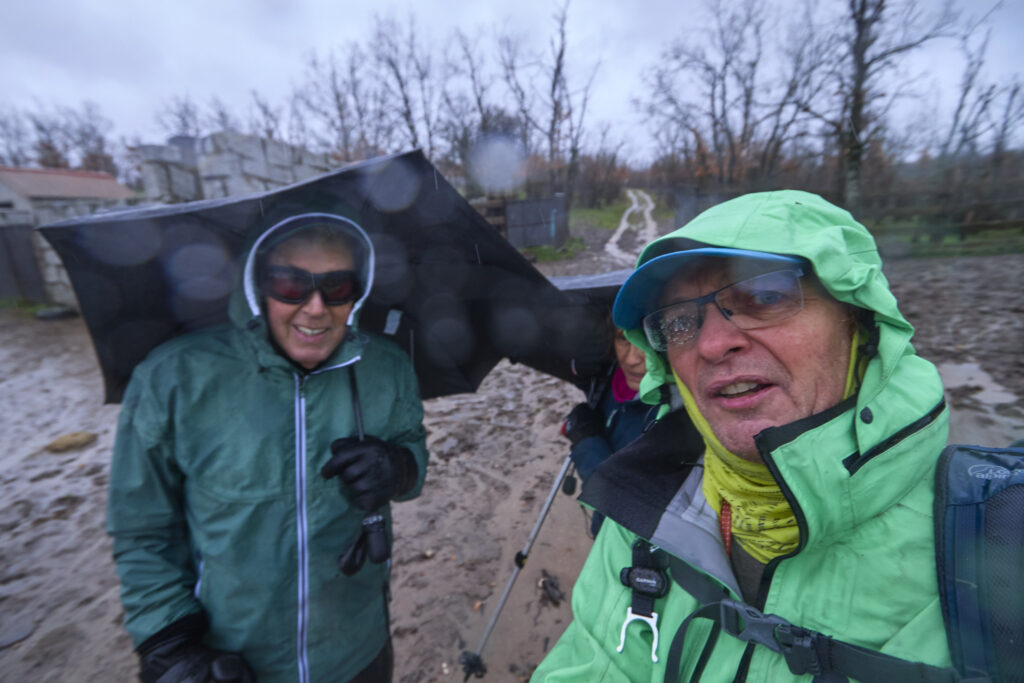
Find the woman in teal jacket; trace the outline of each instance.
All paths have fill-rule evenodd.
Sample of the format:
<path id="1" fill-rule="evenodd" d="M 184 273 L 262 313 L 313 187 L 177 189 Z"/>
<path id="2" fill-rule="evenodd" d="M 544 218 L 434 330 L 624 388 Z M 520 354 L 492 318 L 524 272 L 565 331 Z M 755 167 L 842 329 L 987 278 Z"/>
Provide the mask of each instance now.
<path id="1" fill-rule="evenodd" d="M 250 667 L 260 682 L 390 680 L 391 653 L 387 619 L 389 561 L 352 562 L 342 573 L 338 556 L 363 538 L 363 517 L 378 510 L 391 530 L 387 499 L 405 500 L 419 494 L 428 460 L 417 382 L 407 355 L 390 342 L 357 329 L 357 315 L 372 286 L 373 246 L 360 227 L 341 217 L 309 213 L 282 221 L 261 234 L 245 257 L 241 284 L 231 300 L 230 323 L 178 337 L 155 350 L 136 368 L 123 400 L 112 466 L 107 522 L 121 583 L 126 625 L 140 655 L 143 681 L 204 681 L 242 671 L 237 680 L 251 680 Z"/>
<path id="2" fill-rule="evenodd" d="M 948 435 L 948 416 L 936 367 L 914 354 L 911 325 L 900 314 L 883 273 L 873 237 L 847 213 L 811 194 L 783 191 L 746 195 L 706 211 L 684 227 L 648 245 L 615 302 L 615 321 L 648 356 L 641 396 L 657 404 L 665 386 L 676 385 L 702 441 L 687 441 L 679 406 L 662 405 L 659 421 L 642 437 L 601 466 L 584 488 L 582 499 L 615 523 L 605 523 L 572 593 L 574 620 L 534 675 L 534 681 L 752 681 L 811 680 L 813 673 L 837 672 L 855 679 L 899 678 L 904 659 L 925 664 L 914 672 L 950 665 L 937 585 L 933 533 L 934 466 Z"/>

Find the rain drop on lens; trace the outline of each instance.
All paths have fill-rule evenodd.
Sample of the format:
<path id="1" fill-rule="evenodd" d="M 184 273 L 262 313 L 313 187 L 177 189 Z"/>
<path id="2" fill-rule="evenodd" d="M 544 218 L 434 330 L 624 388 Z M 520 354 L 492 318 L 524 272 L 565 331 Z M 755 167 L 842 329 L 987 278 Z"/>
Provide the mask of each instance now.
<path id="1" fill-rule="evenodd" d="M 512 190 L 520 185 L 525 175 L 525 155 L 520 145 L 513 138 L 492 135 L 484 137 L 473 145 L 469 155 L 468 172 L 478 186 L 490 193 L 500 193 Z"/>
<path id="2" fill-rule="evenodd" d="M 420 176 L 405 163 L 399 160 L 395 160 L 373 173 L 366 174 L 362 179 L 365 187 L 375 207 L 381 211 L 389 213 L 397 213 L 410 207 L 420 192 Z"/>
<path id="3" fill-rule="evenodd" d="M 155 224 L 150 222 L 140 222 L 133 224 L 116 224 L 103 231 L 82 231 L 77 234 L 80 243 L 96 261 L 118 266 L 130 266 L 142 264 L 154 258 L 161 249 L 161 236 Z"/>

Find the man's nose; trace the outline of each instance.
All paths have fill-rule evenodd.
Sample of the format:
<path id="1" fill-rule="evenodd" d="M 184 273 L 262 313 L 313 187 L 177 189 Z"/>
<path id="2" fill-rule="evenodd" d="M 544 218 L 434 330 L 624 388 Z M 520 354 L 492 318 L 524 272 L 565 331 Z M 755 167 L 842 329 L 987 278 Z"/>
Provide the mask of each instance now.
<path id="1" fill-rule="evenodd" d="M 708 302 L 703 312 L 703 323 L 698 331 L 697 346 L 700 355 L 711 360 L 716 360 L 723 357 L 733 350 L 744 346 L 748 340 L 745 334 L 734 324 L 728 320 L 716 302 Z"/>

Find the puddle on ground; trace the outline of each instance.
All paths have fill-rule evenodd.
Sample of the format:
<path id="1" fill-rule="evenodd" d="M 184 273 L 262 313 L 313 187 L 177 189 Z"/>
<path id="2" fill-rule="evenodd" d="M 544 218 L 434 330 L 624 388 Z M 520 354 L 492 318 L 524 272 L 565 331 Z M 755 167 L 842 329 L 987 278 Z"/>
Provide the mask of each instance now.
<path id="1" fill-rule="evenodd" d="M 950 410 L 950 443 L 960 443 L 1001 447 L 1024 437 L 1024 418 L 998 414 L 994 407 L 1001 404 L 1021 404 L 1020 398 L 1001 385 L 976 362 L 938 364 L 938 368 L 947 394 L 947 400 Z"/>

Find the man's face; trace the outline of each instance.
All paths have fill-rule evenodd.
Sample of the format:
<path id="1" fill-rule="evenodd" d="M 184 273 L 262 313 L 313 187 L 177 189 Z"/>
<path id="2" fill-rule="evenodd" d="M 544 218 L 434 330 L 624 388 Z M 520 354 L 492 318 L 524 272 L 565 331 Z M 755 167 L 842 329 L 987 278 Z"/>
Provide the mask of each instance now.
<path id="1" fill-rule="evenodd" d="M 348 318 L 355 302 L 330 306 L 324 303 L 320 292 L 316 289 L 304 303 L 290 304 L 265 296 L 268 327 L 274 340 L 288 357 L 303 368 L 312 369 L 328 358 L 345 337 Z M 339 247 L 327 248 L 313 243 L 295 240 L 282 243 L 268 258 L 268 265 L 297 267 L 315 274 L 338 270 L 349 270 L 354 266 L 351 254 Z"/>
<path id="2" fill-rule="evenodd" d="M 705 318 L 696 340 L 687 346 L 668 346 L 668 362 L 693 395 L 697 407 L 723 446 L 736 455 L 752 461 L 761 460 L 752 438 L 767 427 L 784 425 L 827 409 L 842 400 L 847 372 L 853 326 L 842 305 L 820 292 L 803 278 L 804 306 L 800 312 L 771 326 L 742 331 L 725 318 L 711 301 L 703 309 Z M 683 274 L 669 281 L 662 295 L 661 306 L 696 298 L 730 284 L 732 280 L 724 265 L 710 265 L 691 274 Z"/>

